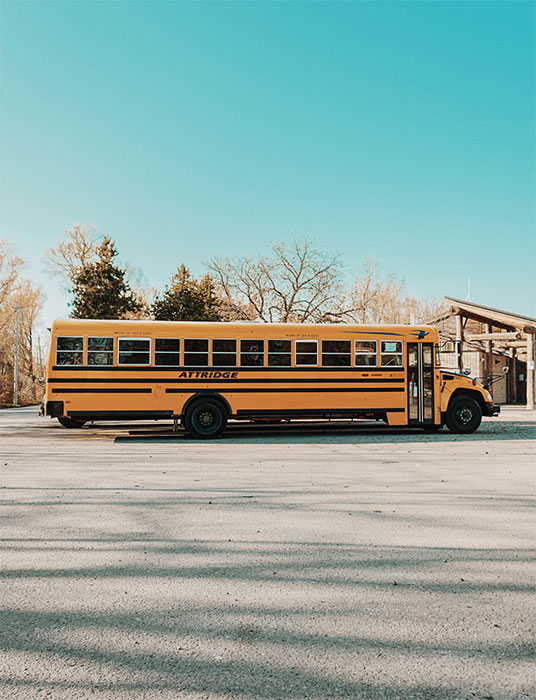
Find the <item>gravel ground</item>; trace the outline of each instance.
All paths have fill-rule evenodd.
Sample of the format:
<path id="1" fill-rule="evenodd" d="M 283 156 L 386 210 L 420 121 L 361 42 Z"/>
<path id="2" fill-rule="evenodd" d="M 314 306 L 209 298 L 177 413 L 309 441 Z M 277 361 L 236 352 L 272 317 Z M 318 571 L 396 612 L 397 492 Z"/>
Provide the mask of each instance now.
<path id="1" fill-rule="evenodd" d="M 275 700 L 303 698 L 359 698 L 365 700 L 516 700 L 536 697 L 534 666 L 534 517 L 531 513 L 536 429 L 534 411 L 506 409 L 500 418 L 486 419 L 478 433 L 468 436 L 382 428 L 377 425 L 343 428 L 336 425 L 238 429 L 218 441 L 198 442 L 162 431 L 161 424 L 89 426 L 73 432 L 27 408 L 0 411 L 0 698 L 114 699 L 169 698 Z"/>

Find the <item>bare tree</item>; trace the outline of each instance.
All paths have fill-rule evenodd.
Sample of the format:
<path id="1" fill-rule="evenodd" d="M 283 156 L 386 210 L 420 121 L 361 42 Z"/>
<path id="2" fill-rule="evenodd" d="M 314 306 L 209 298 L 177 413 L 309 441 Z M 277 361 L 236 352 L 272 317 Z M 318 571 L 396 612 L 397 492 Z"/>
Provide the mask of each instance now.
<path id="1" fill-rule="evenodd" d="M 350 289 L 350 297 L 348 306 L 353 309 L 348 315 L 353 322 L 368 324 L 387 323 L 395 324 L 400 323 L 422 323 L 438 314 L 442 304 L 434 299 L 420 299 L 404 294 L 404 282 L 394 273 L 384 273 L 378 260 L 374 258 L 366 258 L 361 270 Z"/>
<path id="2" fill-rule="evenodd" d="M 233 259 L 218 256 L 209 262 L 208 266 L 228 314 L 236 319 L 257 319 L 267 322 L 297 323 L 312 322 L 331 322 L 345 318 L 346 312 L 342 307 L 342 262 L 339 256 L 320 251 L 310 239 L 293 237 L 287 242 L 278 240 L 272 244 L 271 256 L 245 257 Z"/>
<path id="3" fill-rule="evenodd" d="M 150 285 L 142 268 L 133 266 L 128 263 L 123 263 L 122 266 L 125 270 L 125 275 L 134 296 L 137 300 L 139 306 L 138 311 L 126 314 L 125 318 L 134 319 L 147 319 L 150 315 L 150 309 L 158 293 L 156 287 Z"/>
<path id="4" fill-rule="evenodd" d="M 8 241 L 0 239 L 0 310 L 2 310 L 6 301 L 16 288 L 19 276 L 20 269 L 23 265 L 23 260 L 19 257 L 10 254 L 10 245 Z"/>
<path id="5" fill-rule="evenodd" d="M 55 247 L 46 250 L 44 258 L 45 264 L 49 273 L 60 277 L 65 281 L 72 294 L 77 279 L 99 261 L 99 249 L 103 241 L 108 239 L 97 234 L 95 229 L 76 223 L 72 227 L 65 229 L 64 236 L 58 239 Z M 155 289 L 148 288 L 143 271 L 139 268 L 135 268 L 125 263 L 120 265 L 125 273 L 125 279 L 128 283 L 136 300 L 136 310 L 125 313 L 125 318 L 147 318 L 151 304 L 155 295 Z"/>
<path id="6" fill-rule="evenodd" d="M 46 249 L 45 260 L 48 270 L 52 274 L 58 275 L 71 282 L 78 271 L 95 261 L 98 244 L 95 230 L 77 223 L 70 228 L 65 229 L 64 238 L 58 239 L 54 248 Z"/>
<path id="7" fill-rule="evenodd" d="M 364 263 L 350 290 L 350 305 L 353 310 L 350 315 L 352 321 L 360 323 L 372 323 L 393 322 L 394 312 L 393 306 L 396 306 L 402 291 L 403 284 L 394 273 L 383 275 L 378 259 L 372 258 L 366 258 Z"/>
<path id="8" fill-rule="evenodd" d="M 19 383 L 18 381 L 19 397 L 22 402 L 40 400 L 40 389 L 34 378 L 34 348 L 33 337 L 36 321 L 42 305 L 42 292 L 40 288 L 33 287 L 30 281 L 21 277 L 22 258 L 10 254 L 9 244 L 5 241 L 0 241 L 0 403 L 7 403 L 13 400 L 15 330 L 16 310 L 18 306 Z"/>
<path id="9" fill-rule="evenodd" d="M 419 298 L 407 296 L 403 300 L 403 307 L 407 323 L 431 323 L 433 319 L 439 318 L 445 311 L 445 302 L 432 297 L 428 298 Z"/>

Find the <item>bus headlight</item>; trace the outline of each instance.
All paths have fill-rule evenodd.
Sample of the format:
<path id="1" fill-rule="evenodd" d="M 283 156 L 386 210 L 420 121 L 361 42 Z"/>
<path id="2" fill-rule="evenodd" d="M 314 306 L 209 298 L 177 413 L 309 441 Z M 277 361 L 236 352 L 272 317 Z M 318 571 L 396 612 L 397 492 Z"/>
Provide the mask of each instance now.
<path id="1" fill-rule="evenodd" d="M 488 391 L 485 392 L 486 401 L 488 402 L 492 402 L 493 400 L 493 398 L 490 392 Z"/>

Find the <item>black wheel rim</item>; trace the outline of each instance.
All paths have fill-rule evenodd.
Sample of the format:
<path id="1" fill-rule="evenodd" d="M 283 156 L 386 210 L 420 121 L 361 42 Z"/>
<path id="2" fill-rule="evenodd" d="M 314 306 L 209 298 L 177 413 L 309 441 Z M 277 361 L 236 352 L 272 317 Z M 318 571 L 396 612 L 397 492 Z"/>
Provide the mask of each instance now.
<path id="1" fill-rule="evenodd" d="M 204 410 L 199 413 L 197 419 L 199 424 L 201 428 L 206 430 L 211 428 L 215 421 L 215 417 L 212 411 Z"/>
<path id="2" fill-rule="evenodd" d="M 196 413 L 194 417 L 194 425 L 199 434 L 210 435 L 216 433 L 219 429 L 221 422 L 220 417 L 216 410 L 209 407 L 201 407 Z"/>
<path id="3" fill-rule="evenodd" d="M 460 407 L 456 410 L 455 415 L 456 422 L 459 427 L 466 427 L 471 424 L 474 417 L 474 413 L 470 406 L 465 405 Z"/>

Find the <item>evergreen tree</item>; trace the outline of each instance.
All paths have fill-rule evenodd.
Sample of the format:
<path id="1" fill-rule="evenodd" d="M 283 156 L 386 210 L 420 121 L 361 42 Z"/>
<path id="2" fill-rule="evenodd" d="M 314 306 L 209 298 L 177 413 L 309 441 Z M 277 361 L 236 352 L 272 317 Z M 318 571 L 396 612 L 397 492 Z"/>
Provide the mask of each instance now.
<path id="1" fill-rule="evenodd" d="M 198 285 L 200 295 L 204 309 L 204 316 L 202 320 L 209 321 L 218 321 L 222 320 L 220 307 L 221 305 L 216 293 L 214 282 L 211 276 L 207 272 L 201 279 Z"/>
<path id="2" fill-rule="evenodd" d="M 209 275 L 205 275 L 199 282 L 192 277 L 189 269 L 181 265 L 171 279 L 170 283 L 166 286 L 162 295 L 157 297 L 152 307 L 152 311 L 156 320 L 192 321 L 216 321 L 221 319 L 218 310 L 219 303 L 216 297 L 213 281 Z"/>
<path id="3" fill-rule="evenodd" d="M 128 283 L 125 279 L 125 270 L 118 268 L 114 263 L 114 259 L 117 255 L 117 249 L 109 237 L 105 237 L 97 250 L 97 260 L 78 269 L 73 275 L 73 309 L 71 315 L 74 318 L 105 319 L 125 318 L 140 311 L 141 305 L 132 292 Z"/>

